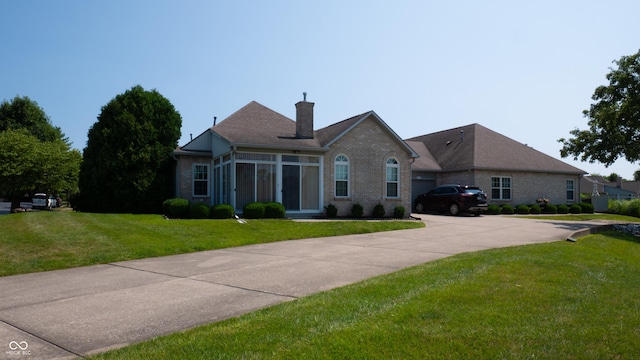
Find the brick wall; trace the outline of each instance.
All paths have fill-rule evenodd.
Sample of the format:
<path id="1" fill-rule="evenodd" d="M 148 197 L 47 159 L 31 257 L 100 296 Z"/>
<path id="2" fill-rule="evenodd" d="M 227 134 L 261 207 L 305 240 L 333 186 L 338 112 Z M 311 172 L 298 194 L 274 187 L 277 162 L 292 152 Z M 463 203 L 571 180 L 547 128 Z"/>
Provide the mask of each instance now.
<path id="1" fill-rule="evenodd" d="M 385 216 L 391 216 L 396 206 L 403 206 L 407 217 L 411 211 L 411 185 L 410 156 L 402 145 L 394 140 L 378 122 L 372 119 L 366 119 L 332 145 L 330 151 L 324 156 L 324 182 L 325 186 L 324 199 L 324 205 L 333 204 L 338 208 L 338 216 L 350 216 L 353 204 L 360 203 L 363 207 L 365 216 L 371 215 L 374 206 L 380 203 L 384 205 L 385 211 Z M 346 198 L 335 198 L 334 161 L 338 154 L 343 154 L 348 157 L 350 166 L 350 196 Z M 386 198 L 386 160 L 391 157 L 397 158 L 399 165 L 399 198 Z"/>
<path id="2" fill-rule="evenodd" d="M 497 172 L 478 172 L 477 177 L 478 182 L 489 195 L 489 203 L 495 203 L 491 199 L 490 193 L 491 189 L 491 176 L 507 176 L 511 177 L 512 187 L 512 199 L 511 203 L 514 205 L 535 203 L 537 198 L 547 198 L 553 204 L 568 204 L 580 202 L 579 185 L 579 180 L 579 175 L 543 173 L 519 172 Z M 574 180 L 574 197 L 573 201 L 567 200 L 567 191 L 566 184 L 567 180 Z M 496 204 L 501 202 L 495 201 Z"/>
<path id="3" fill-rule="evenodd" d="M 314 129 L 313 111 L 314 103 L 303 101 L 295 104 L 296 110 L 296 137 L 301 138 L 305 138 L 309 139 L 313 138 L 314 134 Z"/>
<path id="4" fill-rule="evenodd" d="M 541 173 L 510 171 L 499 171 L 476 170 L 459 172 L 439 174 L 438 179 L 438 185 L 449 183 L 480 186 L 487 194 L 489 204 L 504 204 L 506 203 L 514 205 L 527 204 L 534 204 L 538 198 L 547 198 L 553 204 L 568 204 L 580 202 L 579 191 L 579 182 L 580 178 L 578 175 L 545 173 Z M 491 199 L 491 177 L 511 177 L 511 200 Z M 574 180 L 574 200 L 569 202 L 566 198 L 567 194 L 566 183 L 567 180 Z"/>
<path id="5" fill-rule="evenodd" d="M 180 156 L 177 166 L 177 180 L 178 182 L 176 192 L 176 197 L 178 197 L 186 199 L 193 203 L 201 201 L 210 204 L 211 202 L 211 197 L 200 197 L 202 196 L 194 197 L 193 194 L 193 165 L 197 163 L 200 164 L 209 164 L 209 171 L 210 181 L 212 181 L 213 169 L 211 163 L 211 157 Z"/>

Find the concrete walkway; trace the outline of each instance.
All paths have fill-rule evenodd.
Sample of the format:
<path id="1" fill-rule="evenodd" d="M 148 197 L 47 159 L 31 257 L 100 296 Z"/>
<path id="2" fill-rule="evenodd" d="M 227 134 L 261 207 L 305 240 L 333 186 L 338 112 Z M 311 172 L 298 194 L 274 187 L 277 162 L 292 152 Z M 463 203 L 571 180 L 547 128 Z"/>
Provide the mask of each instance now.
<path id="1" fill-rule="evenodd" d="M 272 305 L 455 254 L 492 248 L 564 240 L 578 231 L 593 228 L 604 224 L 595 222 L 544 221 L 497 216 L 463 217 L 420 215 L 427 228 L 368 234 L 298 240 L 155 258 L 32 274 L 0 277 L 0 358 L 17 359 L 27 355 L 29 359 L 63 359 L 89 355 L 208 323 L 236 316 Z"/>

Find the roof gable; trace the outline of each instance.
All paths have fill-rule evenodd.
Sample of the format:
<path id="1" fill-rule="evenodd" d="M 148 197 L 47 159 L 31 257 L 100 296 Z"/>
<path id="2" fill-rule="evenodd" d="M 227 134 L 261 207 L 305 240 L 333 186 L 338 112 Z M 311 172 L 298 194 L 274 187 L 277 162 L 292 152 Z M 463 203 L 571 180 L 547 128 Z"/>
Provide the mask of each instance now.
<path id="1" fill-rule="evenodd" d="M 399 144 L 413 157 L 419 157 L 419 155 L 386 124 L 374 111 L 370 111 L 347 119 L 331 125 L 317 131 L 316 136 L 323 147 L 328 148 L 335 142 L 354 129 L 361 123 L 367 119 L 372 119 L 395 141 Z"/>
<path id="2" fill-rule="evenodd" d="M 212 133 L 210 129 L 207 130 L 194 138 L 189 142 L 183 146 L 177 148 L 186 151 L 210 151 Z"/>
<path id="3" fill-rule="evenodd" d="M 581 174 L 586 173 L 579 169 L 478 124 L 464 126 L 425 135 L 410 139 L 412 141 L 418 141 L 423 143 L 444 171 L 454 171 L 472 169 L 501 170 L 543 172 Z"/>
<path id="4" fill-rule="evenodd" d="M 334 142 L 345 134 L 349 130 L 355 126 L 359 121 L 361 121 L 365 114 L 360 114 L 344 120 L 333 124 L 321 129 L 316 132 L 316 136 L 323 147 L 325 147 Z"/>

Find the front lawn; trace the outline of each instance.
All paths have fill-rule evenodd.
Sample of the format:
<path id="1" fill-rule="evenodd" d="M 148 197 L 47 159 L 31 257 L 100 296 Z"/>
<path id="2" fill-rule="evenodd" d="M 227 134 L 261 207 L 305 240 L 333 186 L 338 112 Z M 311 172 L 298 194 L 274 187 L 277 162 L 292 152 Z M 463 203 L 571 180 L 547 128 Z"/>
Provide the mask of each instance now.
<path id="1" fill-rule="evenodd" d="M 640 358 L 640 296 L 640 244 L 638 238 L 618 232 L 609 232 L 581 238 L 575 243 L 565 241 L 506 248 L 457 255 L 319 294 L 284 303 L 242 316 L 152 340 L 96 356 L 101 359 L 391 359 L 630 359 Z"/>
<path id="2" fill-rule="evenodd" d="M 0 276 L 28 273 L 160 256 L 286 240 L 416 228 L 425 226 L 421 221 L 375 221 L 296 222 L 288 220 L 254 220 L 242 225 L 234 220 L 166 220 L 160 215 L 104 214 L 78 213 L 67 211 L 52 211 L 12 214 L 0 216 L 0 253 L 2 257 L 0 264 Z"/>

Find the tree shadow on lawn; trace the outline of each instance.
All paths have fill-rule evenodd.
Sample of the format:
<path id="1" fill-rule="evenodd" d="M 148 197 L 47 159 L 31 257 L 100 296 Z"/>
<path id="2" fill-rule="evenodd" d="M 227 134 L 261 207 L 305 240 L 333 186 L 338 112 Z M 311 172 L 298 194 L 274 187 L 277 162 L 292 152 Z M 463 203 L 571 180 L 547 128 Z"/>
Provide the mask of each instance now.
<path id="1" fill-rule="evenodd" d="M 634 235 L 628 232 L 622 230 L 612 229 L 614 230 L 610 230 L 602 232 L 601 235 L 605 235 L 612 238 L 619 240 L 627 241 L 632 242 L 638 244 L 640 244 L 640 237 Z"/>
<path id="2" fill-rule="evenodd" d="M 612 229 L 612 225 L 608 224 L 590 224 L 583 221 L 570 222 L 568 221 L 558 221 L 540 220 L 539 223 L 549 224 L 550 223 L 559 229 L 563 229 L 575 231 L 583 230 L 587 228 L 592 229 L 603 228 L 602 230 L 604 231 Z"/>

